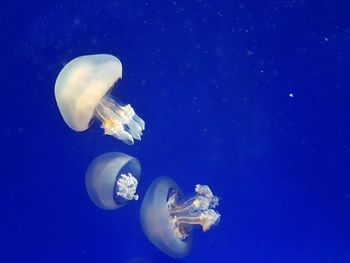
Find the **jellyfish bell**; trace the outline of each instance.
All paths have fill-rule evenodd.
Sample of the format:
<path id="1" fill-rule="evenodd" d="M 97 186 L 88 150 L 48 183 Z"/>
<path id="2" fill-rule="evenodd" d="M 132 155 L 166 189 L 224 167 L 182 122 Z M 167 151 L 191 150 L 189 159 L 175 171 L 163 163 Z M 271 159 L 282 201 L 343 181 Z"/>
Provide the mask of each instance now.
<path id="1" fill-rule="evenodd" d="M 192 226 L 201 224 L 203 231 L 209 230 L 211 226 L 217 224 L 220 218 L 220 214 L 213 209 L 218 205 L 218 198 L 212 194 L 210 188 L 206 185 L 196 185 L 196 195 L 184 201 L 182 192 L 177 183 L 168 177 L 158 177 L 151 185 L 148 189 L 141 206 L 140 217 L 142 227 L 145 234 L 150 241 L 159 249 L 164 253 L 175 258 L 183 258 L 188 254 L 191 248 L 192 240 Z"/>
<path id="2" fill-rule="evenodd" d="M 66 64 L 57 77 L 55 85 L 55 95 L 58 106 L 62 116 L 67 125 L 72 129 L 76 131 L 84 131 L 89 128 L 90 124 L 96 117 L 100 122 L 105 134 L 113 136 L 121 140 L 127 144 L 133 144 L 135 139 L 140 140 L 143 131 L 145 127 L 145 123 L 135 112 L 129 103 L 124 106 L 119 104 L 110 96 L 111 90 L 114 85 L 122 76 L 122 65 L 119 59 L 114 56 L 106 54 L 96 54 L 77 57 Z"/>
<path id="3" fill-rule="evenodd" d="M 123 153 L 117 152 L 111 152 L 100 155 L 91 162 L 87 170 L 85 179 L 86 187 L 89 197 L 96 206 L 102 209 L 109 210 L 115 209 L 124 206 L 128 202 L 132 200 L 138 200 L 138 196 L 136 192 L 141 172 L 141 167 L 139 161 L 135 158 Z"/>
<path id="4" fill-rule="evenodd" d="M 168 195 L 170 190 L 177 189 L 181 195 L 181 191 L 175 181 L 167 177 L 159 177 L 152 183 L 148 189 L 141 205 L 140 218 L 143 230 L 148 239 L 159 249 L 167 255 L 177 258 L 185 257 L 188 253 L 191 247 L 192 241 L 192 236 L 191 234 L 184 240 L 177 237 L 175 233 L 172 225 L 170 222 L 170 216 L 167 204 Z"/>

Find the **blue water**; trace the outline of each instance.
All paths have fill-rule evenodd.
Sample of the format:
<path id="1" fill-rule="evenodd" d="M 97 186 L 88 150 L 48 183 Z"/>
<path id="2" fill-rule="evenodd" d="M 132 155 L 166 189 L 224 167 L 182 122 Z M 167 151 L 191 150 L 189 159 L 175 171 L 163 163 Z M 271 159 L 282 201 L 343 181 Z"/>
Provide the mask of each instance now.
<path id="1" fill-rule="evenodd" d="M 204 0 L 170 1 L 42 1 L 2 1 L 0 10 L 1 40 L 1 60 L 0 65 L 2 122 L 1 126 L 0 241 L 0 262 L 125 262 L 134 258 L 143 258 L 153 262 L 202 262 L 277 263 L 311 262 L 350 263 L 350 125 L 349 121 L 350 49 L 350 1 L 297 0 L 289 1 L 208 1 Z M 85 172 L 89 164 L 96 156 L 111 151 L 120 151 L 138 158 L 142 166 L 142 178 L 138 189 L 141 199 L 156 176 L 167 175 L 175 180 L 189 196 L 197 183 L 208 184 L 221 199 L 218 209 L 222 215 L 221 222 L 205 234 L 195 228 L 193 246 L 189 255 L 182 260 L 171 259 L 152 245 L 143 233 L 139 221 L 140 200 L 115 211 L 104 211 L 94 206 L 85 190 Z M 73 132 L 64 122 L 57 107 L 54 95 L 54 82 L 63 65 L 78 55 L 108 53 L 118 56 L 123 64 L 123 78 L 113 92 L 122 102 L 131 104 L 147 124 L 142 140 L 131 147 L 104 134 L 96 122 L 84 133 Z"/>

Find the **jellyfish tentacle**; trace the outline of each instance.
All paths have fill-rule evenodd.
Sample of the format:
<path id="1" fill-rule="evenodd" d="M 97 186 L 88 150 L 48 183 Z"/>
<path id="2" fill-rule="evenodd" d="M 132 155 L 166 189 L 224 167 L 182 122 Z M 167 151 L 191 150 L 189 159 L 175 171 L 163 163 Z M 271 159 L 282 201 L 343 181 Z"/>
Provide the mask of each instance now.
<path id="1" fill-rule="evenodd" d="M 205 211 L 201 211 L 195 214 L 189 215 L 180 216 L 178 215 L 174 217 L 175 225 L 181 226 L 188 225 L 201 225 L 204 232 L 210 229 L 211 226 L 217 224 L 221 215 L 216 211 L 212 209 L 210 209 Z"/>
<path id="2" fill-rule="evenodd" d="M 96 108 L 95 113 L 95 117 L 101 121 L 101 128 L 103 128 L 105 134 L 110 135 L 114 137 L 123 141 L 128 144 L 134 144 L 134 139 L 141 140 L 142 131 L 144 130 L 144 121 L 137 115 L 133 109 L 130 104 L 123 106 L 120 105 L 111 98 L 106 95 L 99 103 Z"/>
<path id="3" fill-rule="evenodd" d="M 218 197 L 214 196 L 210 189 L 207 185 L 199 185 L 199 184 L 195 186 L 196 195 L 181 203 L 178 202 L 178 196 L 176 192 L 171 193 L 169 197 L 167 202 L 169 213 L 171 223 L 174 229 L 175 234 L 181 239 L 185 239 L 188 235 L 186 232 L 186 227 L 187 229 L 192 225 L 201 225 L 204 232 L 205 231 L 209 230 L 211 226 L 217 224 L 220 218 L 220 214 L 213 209 L 217 206 L 219 201 Z"/>
<path id="4" fill-rule="evenodd" d="M 124 199 L 129 201 L 132 200 L 137 200 L 140 198 L 139 197 L 136 193 L 137 185 L 138 187 L 138 181 L 130 172 L 126 174 L 122 174 L 118 177 L 117 182 L 116 194 Z"/>
<path id="5" fill-rule="evenodd" d="M 199 196 L 194 196 L 196 197 L 192 197 L 181 204 L 173 204 L 169 203 L 168 205 L 171 205 L 170 212 L 170 214 L 175 213 L 179 213 L 188 211 L 189 212 L 195 209 L 199 206 L 201 202 L 206 202 L 206 200 L 204 200 Z"/>

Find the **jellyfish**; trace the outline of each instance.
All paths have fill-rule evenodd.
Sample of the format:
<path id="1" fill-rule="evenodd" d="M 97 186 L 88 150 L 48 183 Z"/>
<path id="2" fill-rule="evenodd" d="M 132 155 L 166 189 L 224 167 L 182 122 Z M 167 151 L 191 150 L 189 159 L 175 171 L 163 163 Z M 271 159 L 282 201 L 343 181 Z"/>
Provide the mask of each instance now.
<path id="1" fill-rule="evenodd" d="M 102 209 L 109 210 L 115 209 L 123 206 L 128 202 L 132 200 L 138 200 L 139 197 L 136 193 L 138 182 L 140 178 L 141 168 L 139 161 L 135 158 L 123 153 L 117 152 L 109 152 L 111 153 L 106 153 L 99 156 L 92 161 L 87 169 L 85 181 L 88 194 L 93 203 L 98 207 Z"/>
<path id="2" fill-rule="evenodd" d="M 218 197 L 214 196 L 210 189 L 207 185 L 196 185 L 195 190 L 196 194 L 188 199 L 183 201 L 183 193 L 175 181 L 168 177 L 158 177 L 151 185 L 147 191 L 141 206 L 140 217 L 142 227 L 144 232 L 147 237 L 156 247 L 169 256 L 176 258 L 183 258 L 189 253 L 192 242 L 192 227 L 199 224 L 205 232 L 219 222 L 220 214 L 214 209 L 218 204 L 219 200 Z"/>
<path id="3" fill-rule="evenodd" d="M 130 104 L 124 105 L 118 104 L 110 95 L 112 87 L 122 76 L 122 65 L 119 59 L 114 56 L 106 54 L 96 54 L 77 57 L 66 64 L 57 77 L 55 85 L 55 95 L 58 107 L 65 122 L 72 129 L 79 132 L 88 129 L 93 120 L 98 119 L 101 123 L 101 127 L 106 135 L 110 135 L 122 141 L 127 144 L 134 144 L 134 139 L 141 140 L 142 133 L 145 128 L 145 123 L 135 112 Z"/>

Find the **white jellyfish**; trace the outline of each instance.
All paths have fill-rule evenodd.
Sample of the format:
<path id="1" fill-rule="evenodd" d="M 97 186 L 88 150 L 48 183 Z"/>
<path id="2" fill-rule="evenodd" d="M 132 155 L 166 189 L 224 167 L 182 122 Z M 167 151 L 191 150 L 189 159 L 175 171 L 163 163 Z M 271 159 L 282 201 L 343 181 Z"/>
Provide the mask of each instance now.
<path id="1" fill-rule="evenodd" d="M 142 131 L 145 129 L 145 123 L 135 112 L 130 104 L 123 106 L 119 104 L 110 96 L 111 90 L 114 85 L 122 76 L 122 65 L 119 59 L 114 56 L 106 54 L 100 54 L 96 55 L 89 55 L 77 57 L 64 66 L 56 79 L 55 88 L 55 96 L 59 109 L 64 120 L 70 128 L 76 131 L 83 131 L 89 128 L 92 121 L 96 118 L 100 121 L 105 134 L 113 136 L 121 140 L 127 144 L 134 144 L 134 139 L 141 140 Z"/>
<path id="2" fill-rule="evenodd" d="M 183 195 L 181 190 L 178 186 L 175 181 L 167 177 L 158 177 L 151 185 L 148 189 L 141 206 L 140 217 L 142 227 L 145 234 L 152 243 L 165 254 L 175 258 L 183 258 L 189 253 L 192 242 L 192 225 L 201 225 L 204 232 L 209 230 L 211 226 L 217 224 L 220 218 L 220 214 L 213 209 L 218 205 L 218 197 L 214 196 L 207 185 L 196 185 L 196 195 L 186 200 L 183 200 Z"/>
<path id="3" fill-rule="evenodd" d="M 94 159 L 89 166 L 86 173 L 86 187 L 88 194 L 95 205 L 102 209 L 109 210 L 115 209 L 124 206 L 128 201 L 135 200 L 139 198 L 136 191 L 141 172 L 141 167 L 139 161 L 135 158 L 123 153 L 117 152 L 109 152 L 101 155 Z"/>

